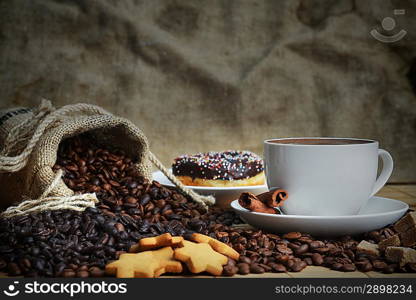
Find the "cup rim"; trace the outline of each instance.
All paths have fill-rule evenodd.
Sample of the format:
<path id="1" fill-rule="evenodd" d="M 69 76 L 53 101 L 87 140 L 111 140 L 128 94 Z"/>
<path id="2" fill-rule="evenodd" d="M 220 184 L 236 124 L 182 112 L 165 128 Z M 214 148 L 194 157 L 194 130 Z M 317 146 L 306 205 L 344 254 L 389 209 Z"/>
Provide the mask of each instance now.
<path id="1" fill-rule="evenodd" d="M 284 146 L 291 147 L 343 147 L 349 147 L 366 146 L 374 144 L 378 144 L 378 141 L 370 139 L 360 138 L 337 137 L 288 137 L 284 138 L 276 138 L 268 139 L 264 140 L 264 144 Z M 313 139 L 317 140 L 321 139 L 330 140 L 348 140 L 363 141 L 366 143 L 339 144 L 288 144 L 275 142 L 275 141 L 294 140 L 301 140 L 303 139 Z"/>

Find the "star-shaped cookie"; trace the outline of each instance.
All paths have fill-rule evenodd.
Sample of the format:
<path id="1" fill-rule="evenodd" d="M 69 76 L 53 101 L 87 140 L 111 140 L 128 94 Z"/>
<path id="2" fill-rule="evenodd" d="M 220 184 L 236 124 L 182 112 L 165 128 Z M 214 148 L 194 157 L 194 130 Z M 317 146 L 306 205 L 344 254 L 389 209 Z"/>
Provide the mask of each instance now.
<path id="1" fill-rule="evenodd" d="M 168 246 L 177 246 L 183 241 L 183 237 L 178 236 L 172 237 L 170 233 L 166 233 L 161 235 L 153 237 L 144 238 L 140 240 L 137 244 L 132 245 L 129 250 L 130 253 L 136 253 L 142 251 L 150 250 Z"/>
<path id="2" fill-rule="evenodd" d="M 173 260 L 174 252 L 171 247 L 166 247 L 155 251 L 147 251 L 135 254 L 128 253 L 122 254 L 118 260 L 106 265 L 106 273 L 109 275 L 115 275 L 119 278 L 132 278 L 136 277 L 145 278 L 151 278 L 158 277 L 162 274 L 167 272 L 178 273 L 182 272 L 182 266 L 180 262 Z"/>
<path id="3" fill-rule="evenodd" d="M 221 275 L 223 269 L 223 265 L 227 264 L 228 258 L 225 256 L 213 250 L 209 244 L 205 243 L 195 243 L 188 241 L 184 240 L 182 243 L 183 247 L 174 250 L 174 258 L 185 263 L 190 271 L 193 273 L 200 273 L 205 271 L 212 274 L 217 276 Z"/>
<path id="4" fill-rule="evenodd" d="M 235 260 L 238 260 L 240 256 L 238 252 L 228 245 L 206 235 L 201 234 L 197 233 L 193 233 L 191 237 L 192 240 L 199 243 L 206 243 L 210 245 L 214 250 Z"/>

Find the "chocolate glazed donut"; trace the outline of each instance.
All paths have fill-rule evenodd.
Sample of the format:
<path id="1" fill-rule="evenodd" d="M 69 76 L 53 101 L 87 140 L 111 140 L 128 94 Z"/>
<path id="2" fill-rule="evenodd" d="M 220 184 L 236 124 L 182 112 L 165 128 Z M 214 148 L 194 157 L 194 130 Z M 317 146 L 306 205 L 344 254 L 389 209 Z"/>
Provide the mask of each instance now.
<path id="1" fill-rule="evenodd" d="M 175 159 L 172 168 L 173 174 L 186 185 L 197 186 L 205 186 L 224 187 L 239 186 L 260 185 L 264 184 L 263 160 L 257 155 L 248 151 L 238 151 L 228 150 L 230 151 L 200 153 L 193 155 L 182 155 Z"/>

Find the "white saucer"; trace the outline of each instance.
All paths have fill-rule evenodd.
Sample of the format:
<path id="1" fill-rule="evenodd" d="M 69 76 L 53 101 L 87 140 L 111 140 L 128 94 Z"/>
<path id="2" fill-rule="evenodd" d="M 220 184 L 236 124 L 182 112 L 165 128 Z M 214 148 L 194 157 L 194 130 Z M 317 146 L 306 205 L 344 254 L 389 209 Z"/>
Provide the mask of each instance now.
<path id="1" fill-rule="evenodd" d="M 354 235 L 381 228 L 395 222 L 405 214 L 409 207 L 405 202 L 381 197 L 371 197 L 366 206 L 362 208 L 358 215 L 346 216 L 314 216 L 292 215 L 277 215 L 262 213 L 251 212 L 239 205 L 238 200 L 232 201 L 231 206 L 240 216 L 244 220 L 249 224 L 257 228 L 266 230 L 270 232 L 281 233 L 297 231 L 311 234 L 315 236 L 331 236 Z"/>
<path id="2" fill-rule="evenodd" d="M 258 185 L 254 186 L 248 186 L 226 187 L 215 187 L 193 186 L 186 186 L 202 195 L 213 195 L 216 199 L 216 204 L 221 207 L 229 207 L 229 203 L 233 200 L 239 197 L 242 192 L 250 192 L 256 195 L 268 191 L 267 185 Z M 175 186 L 161 171 L 157 171 L 152 174 L 153 179 L 164 185 L 169 186 Z"/>

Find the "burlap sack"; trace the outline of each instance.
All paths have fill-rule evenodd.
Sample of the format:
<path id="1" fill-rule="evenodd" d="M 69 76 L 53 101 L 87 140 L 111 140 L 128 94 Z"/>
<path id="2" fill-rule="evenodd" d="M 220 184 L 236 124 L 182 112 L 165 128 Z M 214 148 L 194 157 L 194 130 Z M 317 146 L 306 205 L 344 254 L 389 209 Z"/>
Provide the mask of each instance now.
<path id="1" fill-rule="evenodd" d="M 149 150 L 148 140 L 142 131 L 132 123 L 126 119 L 115 116 L 101 108 L 93 105 L 83 104 L 68 105 L 56 110 L 52 106 L 49 101 L 43 101 L 39 108 L 33 110 L 25 108 L 16 108 L 8 110 L 0 111 L 0 184 L 3 186 L 7 184 L 7 188 L 2 190 L 0 196 L 0 202 L 3 207 L 26 198 L 32 199 L 30 207 L 36 206 L 35 199 L 40 199 L 43 205 L 49 199 L 66 199 L 66 204 L 74 193 L 52 169 L 57 159 L 58 147 L 62 140 L 87 132 L 101 144 L 106 145 L 115 145 L 125 151 L 128 155 L 137 159 L 137 167 L 139 174 L 151 181 L 151 163 L 153 163 L 175 183 L 181 191 L 203 205 L 214 203 L 214 198 L 199 195 L 184 187 L 158 160 Z M 79 201 L 79 197 L 70 199 Z M 90 194 L 87 198 L 92 199 Z"/>
<path id="2" fill-rule="evenodd" d="M 20 170 L 12 173 L 8 172 L 0 172 L 0 209 L 2 209 L 10 205 L 10 204 L 18 202 L 21 198 L 21 191 L 24 184 L 24 170 Z M 5 146 L 7 138 L 9 134 L 15 126 L 15 124 L 21 124 L 25 121 L 30 120 L 34 118 L 34 113 L 30 109 L 20 108 L 14 108 L 16 109 L 4 110 L 0 110 L 0 155 L 3 155 L 6 151 Z M 16 154 L 14 151 L 9 154 Z"/>

